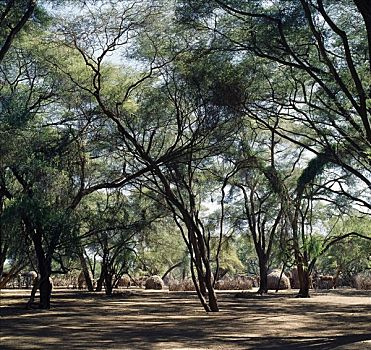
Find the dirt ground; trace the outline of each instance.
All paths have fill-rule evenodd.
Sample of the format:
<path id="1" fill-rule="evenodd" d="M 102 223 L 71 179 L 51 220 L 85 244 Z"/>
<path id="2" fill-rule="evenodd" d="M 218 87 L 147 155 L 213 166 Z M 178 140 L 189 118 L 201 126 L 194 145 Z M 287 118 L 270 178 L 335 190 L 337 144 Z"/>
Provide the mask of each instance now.
<path id="1" fill-rule="evenodd" d="M 371 291 L 339 290 L 312 294 L 310 299 L 295 299 L 293 290 L 260 297 L 251 292 L 244 298 L 234 298 L 235 292 L 218 292 L 221 311 L 216 314 L 205 314 L 193 292 L 180 292 L 131 290 L 123 290 L 111 297 L 72 290 L 57 290 L 53 291 L 52 310 L 24 310 L 29 290 L 4 290 L 0 292 L 0 349 L 108 349 L 221 349 L 288 349 L 297 350 L 308 349 L 313 350 L 317 349 L 358 350 L 371 349 Z"/>

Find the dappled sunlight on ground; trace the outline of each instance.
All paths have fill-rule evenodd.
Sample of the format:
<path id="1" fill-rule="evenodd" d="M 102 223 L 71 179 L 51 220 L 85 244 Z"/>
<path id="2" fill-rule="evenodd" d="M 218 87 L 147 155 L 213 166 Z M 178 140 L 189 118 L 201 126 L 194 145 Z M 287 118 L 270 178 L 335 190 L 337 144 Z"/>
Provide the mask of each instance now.
<path id="1" fill-rule="evenodd" d="M 109 297 L 99 294 L 66 290 L 57 290 L 53 293 L 52 310 L 45 311 L 24 309 L 29 291 L 18 291 L 6 290 L 1 292 L 1 337 L 0 348 L 4 350 L 11 349 L 196 349 L 339 349 L 371 349 L 371 291 L 353 295 L 348 291 L 335 291 L 328 293 L 314 293 L 311 299 L 296 299 L 292 291 L 271 294 L 261 297 L 251 293 L 244 298 L 234 298 L 235 292 L 219 292 L 218 297 L 220 302 L 221 312 L 214 314 L 206 314 L 193 293 L 158 291 L 159 292 L 129 289 Z"/>

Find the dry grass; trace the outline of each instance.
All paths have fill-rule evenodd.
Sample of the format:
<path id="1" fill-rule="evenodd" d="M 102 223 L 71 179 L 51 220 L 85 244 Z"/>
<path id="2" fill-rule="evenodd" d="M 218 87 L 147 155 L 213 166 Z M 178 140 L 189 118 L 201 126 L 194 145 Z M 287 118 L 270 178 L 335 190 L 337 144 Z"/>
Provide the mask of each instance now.
<path id="1" fill-rule="evenodd" d="M 218 280 L 215 284 L 215 290 L 250 290 L 253 286 L 253 282 L 251 278 L 245 277 L 240 277 L 238 276 L 233 278 L 226 278 L 222 280 Z M 192 279 L 186 279 L 180 281 L 174 280 L 170 280 L 169 285 L 169 291 L 195 291 L 195 289 Z"/>
<path id="2" fill-rule="evenodd" d="M 236 278 L 232 278 L 220 280 L 216 282 L 215 288 L 218 290 L 248 290 L 252 289 L 253 285 L 253 283 L 251 279 L 239 277 L 234 277 Z"/>
<path id="3" fill-rule="evenodd" d="M 362 273 L 364 274 L 360 274 L 356 275 L 355 279 L 355 287 L 360 290 L 371 290 L 371 274 Z"/>
<path id="4" fill-rule="evenodd" d="M 283 291 L 276 294 L 272 293 L 262 297 L 250 292 L 247 299 L 237 299 L 233 297 L 235 293 L 218 292 L 221 312 L 214 314 L 206 314 L 199 304 L 194 292 L 147 291 L 132 288 L 122 293 L 115 294 L 111 297 L 72 290 L 55 290 L 52 304 L 53 308 L 47 311 L 33 310 L 26 311 L 23 307 L 27 297 L 26 290 L 1 292 L 1 321 L 0 325 L 2 350 L 18 349 L 88 349 L 92 350 L 129 349 L 147 350 L 174 349 L 261 349 L 316 350 L 329 349 L 344 350 L 355 349 L 371 349 L 371 291 L 339 290 L 315 294 L 309 299 L 296 299 L 292 291 Z"/>
<path id="5" fill-rule="evenodd" d="M 195 287 L 193 281 L 190 279 L 186 279 L 184 280 L 179 280 L 181 281 L 175 280 L 170 280 L 169 283 L 169 291 L 195 291 Z"/>

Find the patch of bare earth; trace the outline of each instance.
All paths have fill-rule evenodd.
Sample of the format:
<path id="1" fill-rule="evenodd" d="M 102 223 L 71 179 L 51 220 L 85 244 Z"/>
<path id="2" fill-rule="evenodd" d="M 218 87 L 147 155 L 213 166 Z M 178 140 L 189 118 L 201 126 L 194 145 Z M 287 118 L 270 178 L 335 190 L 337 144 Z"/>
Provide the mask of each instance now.
<path id="1" fill-rule="evenodd" d="M 93 294 L 67 290 L 57 290 L 53 292 L 52 309 L 47 311 L 24 309 L 29 291 L 2 290 L 1 295 L 0 346 L 1 350 L 16 349 L 189 349 L 311 349 L 363 350 L 371 348 L 371 292 L 358 292 L 354 290 L 333 291 L 326 293 L 314 293 L 310 299 L 296 299 L 293 292 L 272 293 L 262 298 L 250 292 L 243 298 L 234 298 L 235 292 L 222 292 L 218 294 L 221 310 L 218 314 L 205 314 L 193 292 L 154 292 L 139 290 L 122 291 L 109 298 L 101 294 Z"/>

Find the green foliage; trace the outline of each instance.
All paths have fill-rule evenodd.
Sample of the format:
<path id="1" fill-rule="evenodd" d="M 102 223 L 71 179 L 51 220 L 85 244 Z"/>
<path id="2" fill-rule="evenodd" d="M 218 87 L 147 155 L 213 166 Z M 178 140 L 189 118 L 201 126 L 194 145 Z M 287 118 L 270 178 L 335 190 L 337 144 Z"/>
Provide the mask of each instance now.
<path id="1" fill-rule="evenodd" d="M 320 255 L 327 240 L 318 232 L 334 223 L 333 216 L 369 207 L 369 188 L 361 186 L 369 181 L 370 146 L 365 127 L 369 118 L 369 110 L 362 117 L 359 112 L 370 107 L 370 98 L 365 98 L 361 109 L 355 105 L 363 99 L 344 54 L 344 46 L 339 35 L 328 26 L 311 2 L 275 1 L 222 1 L 228 8 L 213 1 L 171 1 L 155 2 L 89 1 L 89 7 L 82 1 L 58 1 L 61 6 L 51 15 L 50 9 L 56 2 L 41 1 L 30 20 L 17 37 L 0 66 L 0 219 L 1 239 L 9 244 L 9 251 L 2 242 L 0 252 L 13 261 L 34 253 L 30 247 L 33 235 L 25 235 L 25 220 L 31 221 L 33 232 L 41 232 L 43 249 L 70 267 L 76 266 L 76 255 L 82 244 L 91 255 L 101 256 L 117 276 L 124 271 L 162 275 L 173 265 L 180 263 L 173 273 L 177 278 L 189 272 L 190 257 L 174 219 L 189 215 L 210 247 L 210 259 L 214 267 L 221 213 L 210 209 L 206 204 L 211 196 L 218 205 L 221 200 L 220 189 L 226 183 L 224 230 L 230 234 L 222 239 L 220 267 L 233 273 L 258 273 L 257 257 L 248 220 L 255 221 L 258 245 L 267 238 L 280 210 L 284 211 L 272 247 L 270 263 L 276 267 L 284 261 L 292 262 L 292 247 L 309 260 L 319 256 L 318 269 L 331 273 L 339 267 L 349 275 L 370 268 L 370 242 L 352 237 L 333 245 L 324 255 Z M 370 83 L 367 43 L 361 16 L 348 1 L 326 1 L 325 10 L 347 35 L 355 69 L 366 91 Z M 336 236 L 353 230 L 368 235 L 369 215 L 335 224 L 331 235 Z M 16 0 L 16 5 L 3 20 L 0 35 L 3 40 L 25 11 L 26 1 Z M 308 3 L 328 56 L 324 57 L 303 8 L 302 3 Z M 247 204 L 241 193 L 241 187 L 247 191 Z M 62 12 L 79 8 L 69 17 Z M 295 223 L 298 228 L 297 237 L 293 237 Z M 0 14 L 5 8 L 5 2 L 0 3 Z M 296 202 L 297 193 L 304 195 Z"/>
<path id="2" fill-rule="evenodd" d="M 5 38 L 10 34 L 11 29 L 15 27 L 24 15 L 28 9 L 30 4 L 30 0 L 15 0 L 11 6 L 9 11 L 5 12 L 7 9 L 7 3 L 10 1 L 2 1 L 0 4 L 0 14 L 5 15 L 2 19 L 0 30 L 0 41 L 3 42 Z M 30 19 L 26 24 L 24 29 L 27 31 L 35 30 L 35 27 L 45 26 L 49 22 L 50 18 L 48 14 L 45 9 L 40 6 L 36 6 Z"/>
<path id="3" fill-rule="evenodd" d="M 304 169 L 297 182 L 297 189 L 299 193 L 303 192 L 305 187 L 313 181 L 323 170 L 326 165 L 332 161 L 333 161 L 332 156 L 332 151 L 328 152 L 324 152 L 319 154 L 314 158 L 310 160 L 306 168 Z"/>
<path id="4" fill-rule="evenodd" d="M 165 219 L 161 219 L 154 223 L 148 231 L 144 234 L 137 247 L 137 252 L 138 256 L 137 267 L 141 273 L 146 273 L 152 275 L 157 274 L 161 276 L 170 268 L 176 264 L 181 263 L 177 269 L 172 271 L 172 276 L 181 277 L 184 269 L 188 275 L 189 269 L 186 248 L 184 242 L 178 229 L 174 227 L 174 223 L 167 218 Z"/>
<path id="5" fill-rule="evenodd" d="M 331 246 L 325 254 L 319 259 L 318 268 L 321 271 L 332 274 L 339 270 L 348 280 L 360 272 L 371 269 L 371 241 L 357 236 L 351 236 L 339 241 Z M 335 237 L 344 235 L 350 232 L 356 232 L 364 235 L 370 238 L 370 219 L 368 216 L 360 217 L 353 216 L 337 222 L 335 224 L 332 228 L 331 237 Z M 332 241 L 330 237 L 328 241 Z"/>

